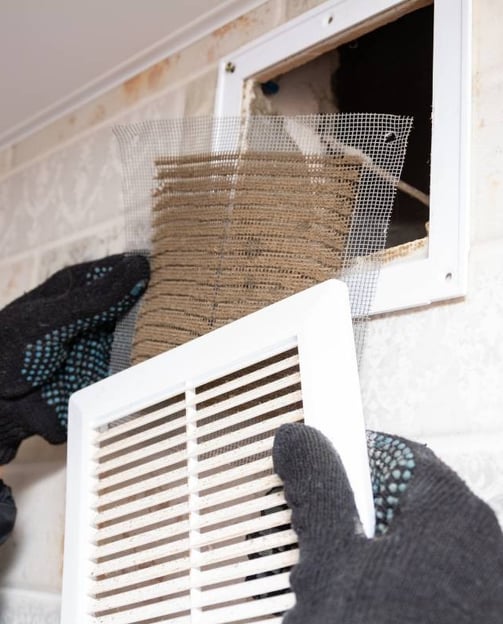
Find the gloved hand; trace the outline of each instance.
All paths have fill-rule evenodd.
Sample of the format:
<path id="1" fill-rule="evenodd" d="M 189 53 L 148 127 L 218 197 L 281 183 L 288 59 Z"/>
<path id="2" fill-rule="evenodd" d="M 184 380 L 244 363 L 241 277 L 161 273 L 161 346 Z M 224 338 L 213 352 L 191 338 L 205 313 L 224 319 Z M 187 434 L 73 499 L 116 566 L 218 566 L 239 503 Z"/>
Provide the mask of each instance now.
<path id="1" fill-rule="evenodd" d="M 22 440 L 37 433 L 51 443 L 65 442 L 66 437 L 68 399 L 73 392 L 107 376 L 111 349 L 116 321 L 136 303 L 146 288 L 149 276 L 149 262 L 142 256 L 129 256 L 122 254 L 62 269 L 41 285 L 13 302 L 0 311 L 0 458 L 0 464 L 8 463 L 15 455 Z"/>
<path id="2" fill-rule="evenodd" d="M 296 595 L 296 604 L 284 617 L 284 624 L 499 624 L 503 621 L 503 536 L 493 511 L 472 493 L 460 478 L 423 445 L 377 433 L 368 433 L 369 453 L 377 518 L 377 532 L 375 538 L 367 539 L 361 530 L 351 490 L 339 457 L 330 442 L 317 430 L 304 425 L 290 424 L 281 427 L 276 434 L 273 450 L 274 468 L 284 483 L 286 500 L 292 509 L 292 525 L 298 534 L 300 559 L 291 574 L 290 583 Z"/>
<path id="3" fill-rule="evenodd" d="M 17 513 L 17 511 L 10 487 L 8 486 L 0 478 L 0 545 L 4 543 L 12 531 L 14 526 Z"/>

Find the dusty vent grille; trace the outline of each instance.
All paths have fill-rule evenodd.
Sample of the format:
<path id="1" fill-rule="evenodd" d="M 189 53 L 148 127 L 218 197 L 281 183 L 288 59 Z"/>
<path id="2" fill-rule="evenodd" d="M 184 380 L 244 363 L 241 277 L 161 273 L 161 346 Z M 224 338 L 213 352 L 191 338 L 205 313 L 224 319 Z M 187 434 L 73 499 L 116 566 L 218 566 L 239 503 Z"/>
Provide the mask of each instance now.
<path id="1" fill-rule="evenodd" d="M 298 350 L 291 349 L 253 365 L 193 387 L 143 411 L 94 430 L 94 450 L 96 488 L 93 547 L 90 564 L 92 598 L 90 620 L 104 624 L 121 624 L 165 622 L 210 624 L 280 622 L 282 613 L 293 605 L 293 595 L 289 591 L 288 574 L 298 557 L 295 534 L 291 529 L 279 478 L 273 472 L 271 453 L 274 432 L 283 423 L 303 420 Z"/>

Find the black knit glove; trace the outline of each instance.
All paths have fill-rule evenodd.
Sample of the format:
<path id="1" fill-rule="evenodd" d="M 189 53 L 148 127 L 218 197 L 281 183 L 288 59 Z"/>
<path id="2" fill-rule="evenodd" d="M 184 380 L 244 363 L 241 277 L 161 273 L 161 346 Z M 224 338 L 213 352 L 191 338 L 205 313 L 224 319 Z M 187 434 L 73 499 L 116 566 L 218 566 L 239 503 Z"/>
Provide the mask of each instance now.
<path id="1" fill-rule="evenodd" d="M 111 349 L 116 321 L 134 305 L 145 290 L 149 276 L 149 264 L 143 256 L 127 256 L 122 254 L 66 268 L 56 273 L 43 284 L 13 302 L 0 311 L 0 449 L 0 465 L 9 462 L 15 455 L 21 440 L 37 433 L 51 443 L 65 442 L 66 435 L 68 399 L 72 393 L 108 375 Z"/>
<path id="2" fill-rule="evenodd" d="M 291 586 L 296 595 L 296 604 L 284 617 L 284 624 L 499 624 L 503 621 L 503 536 L 493 511 L 472 493 L 459 477 L 424 446 L 402 439 L 376 433 L 367 434 L 377 519 L 377 536 L 369 540 L 362 534 L 351 490 L 339 457 L 330 442 L 317 430 L 303 425 L 283 425 L 276 434 L 273 452 L 275 470 L 284 482 L 286 500 L 292 508 L 292 525 L 298 535 L 300 551 L 299 563 L 291 573 Z"/>
<path id="3" fill-rule="evenodd" d="M 10 487 L 8 486 L 0 478 L 0 545 L 3 544 L 13 530 L 17 513 L 15 502 Z"/>

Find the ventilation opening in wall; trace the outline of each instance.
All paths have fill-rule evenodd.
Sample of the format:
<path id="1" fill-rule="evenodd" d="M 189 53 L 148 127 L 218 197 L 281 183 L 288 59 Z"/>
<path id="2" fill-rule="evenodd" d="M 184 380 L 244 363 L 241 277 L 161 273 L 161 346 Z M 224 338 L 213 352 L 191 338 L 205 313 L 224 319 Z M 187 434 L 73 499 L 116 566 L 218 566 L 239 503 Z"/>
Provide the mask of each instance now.
<path id="1" fill-rule="evenodd" d="M 215 109 L 218 116 L 280 113 L 287 115 L 360 111 L 399 113 L 413 116 L 414 123 L 388 237 L 388 249 L 380 254 L 381 266 L 371 313 L 382 313 L 464 296 L 467 290 L 468 208 L 470 199 L 471 69 L 471 0 L 327 0 L 222 58 L 220 62 Z"/>
<path id="2" fill-rule="evenodd" d="M 245 105 L 249 113 L 290 115 L 343 112 L 384 113 L 412 116 L 414 120 L 401 179 L 394 204 L 386 247 L 394 247 L 416 241 L 410 248 L 426 247 L 429 212 L 433 51 L 433 4 L 421 8 L 350 40 L 299 66 L 263 80 L 250 78 L 244 90 L 248 95 Z"/>

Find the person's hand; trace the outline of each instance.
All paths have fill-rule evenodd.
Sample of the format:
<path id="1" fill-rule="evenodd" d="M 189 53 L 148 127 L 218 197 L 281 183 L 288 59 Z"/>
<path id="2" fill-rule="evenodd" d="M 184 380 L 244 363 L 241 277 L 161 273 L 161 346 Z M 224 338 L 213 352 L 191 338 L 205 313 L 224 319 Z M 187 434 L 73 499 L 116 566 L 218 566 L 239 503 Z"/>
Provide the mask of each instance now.
<path id="1" fill-rule="evenodd" d="M 291 574 L 291 586 L 296 596 L 296 604 L 284 617 L 284 624 L 499 624 L 503 621 L 503 536 L 493 511 L 470 491 L 461 479 L 424 446 L 404 439 L 368 432 L 368 444 L 377 519 L 377 534 L 372 540 L 365 537 L 359 522 L 351 490 L 339 457 L 330 442 L 317 430 L 300 424 L 289 424 L 281 427 L 276 434 L 273 451 L 274 468 L 284 483 L 286 499 L 292 510 L 292 525 L 299 537 L 300 559 Z"/>
<path id="2" fill-rule="evenodd" d="M 37 433 L 52 444 L 66 441 L 68 399 L 72 393 L 107 376 L 109 372 L 109 361 L 116 322 L 136 303 L 147 287 L 149 276 L 149 263 L 143 256 L 120 254 L 62 269 L 41 285 L 13 302 L 0 311 L 0 448 L 0 464 L 8 463 L 15 455 L 22 440 Z"/>
<path id="3" fill-rule="evenodd" d="M 14 527 L 17 513 L 16 505 L 10 487 L 5 484 L 1 478 L 0 480 L 0 545 L 4 543 L 11 533 Z"/>

